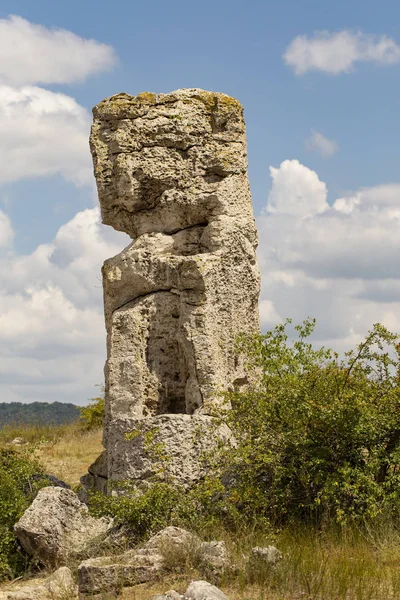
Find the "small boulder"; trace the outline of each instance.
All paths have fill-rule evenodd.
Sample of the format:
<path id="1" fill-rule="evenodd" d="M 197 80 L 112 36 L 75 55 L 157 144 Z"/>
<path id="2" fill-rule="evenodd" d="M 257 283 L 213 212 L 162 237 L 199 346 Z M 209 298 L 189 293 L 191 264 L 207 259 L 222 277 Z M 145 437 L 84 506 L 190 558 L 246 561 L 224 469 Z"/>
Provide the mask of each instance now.
<path id="1" fill-rule="evenodd" d="M 168 526 L 150 538 L 143 546 L 146 549 L 150 549 L 160 551 L 166 548 L 173 548 L 177 549 L 190 546 L 192 544 L 200 545 L 200 539 L 192 533 L 182 528 L 172 526 Z"/>
<path id="2" fill-rule="evenodd" d="M 79 501 L 78 497 L 73 491 L 59 487 L 49 487 L 41 489 L 32 504 L 26 511 L 14 527 L 15 534 L 26 552 L 38 558 L 40 562 L 49 567 L 62 565 L 71 557 L 83 556 L 107 535 L 112 523 L 105 519 L 95 519 L 88 512 L 87 506 Z"/>
<path id="3" fill-rule="evenodd" d="M 273 546 L 261 547 L 257 546 L 252 549 L 249 559 L 249 565 L 255 567 L 262 566 L 274 566 L 283 559 L 283 555 L 277 548 Z"/>
<path id="4" fill-rule="evenodd" d="M 200 544 L 199 551 L 199 566 L 201 571 L 204 576 L 211 578 L 214 580 L 219 580 L 223 574 L 232 568 L 232 563 L 224 541 L 213 541 L 209 542 L 204 542 Z"/>
<path id="5" fill-rule="evenodd" d="M 184 595 L 184 600 L 228 600 L 227 596 L 219 589 L 215 586 L 206 581 L 200 580 L 191 582 Z"/>
<path id="6" fill-rule="evenodd" d="M 174 590 L 170 590 L 161 595 L 156 595 L 151 598 L 151 600 L 183 600 L 183 596 Z"/>
<path id="7" fill-rule="evenodd" d="M 102 557 L 87 560 L 81 563 L 78 569 L 78 575 L 79 595 L 80 599 L 88 598 L 92 599 L 101 598 L 106 594 L 117 597 L 123 587 L 130 587 L 153 580 L 163 572 L 164 568 L 164 561 L 162 556 L 158 554 L 152 554 L 151 551 L 138 551 L 132 550 L 118 556 Z"/>
<path id="8" fill-rule="evenodd" d="M 78 598 L 78 588 L 73 578 L 71 571 L 66 567 L 61 567 L 41 584 L 34 586 L 23 586 L 18 589 L 7 591 L 0 593 L 0 600 L 74 600 Z"/>
<path id="9" fill-rule="evenodd" d="M 80 598 L 101 598 L 103 594 L 110 594 L 116 596 L 123 587 L 129 587 L 154 580 L 166 571 L 170 561 L 169 553 L 176 553 L 179 559 L 181 553 L 185 553 L 192 544 L 197 548 L 200 544 L 199 538 L 184 529 L 170 526 L 153 536 L 140 548 L 133 549 L 117 556 L 100 557 L 87 560 L 81 563 L 78 570 L 79 590 Z"/>
<path id="10" fill-rule="evenodd" d="M 13 445 L 17 446 L 26 444 L 25 440 L 21 437 L 15 437 L 10 443 L 9 441 L 9 445 Z"/>

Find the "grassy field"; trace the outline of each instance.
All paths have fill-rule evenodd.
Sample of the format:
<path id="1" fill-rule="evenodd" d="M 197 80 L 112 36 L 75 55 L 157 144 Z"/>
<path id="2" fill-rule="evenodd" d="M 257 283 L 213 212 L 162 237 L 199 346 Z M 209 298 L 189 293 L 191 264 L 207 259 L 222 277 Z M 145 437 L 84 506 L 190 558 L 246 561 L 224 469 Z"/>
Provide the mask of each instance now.
<path id="1" fill-rule="evenodd" d="M 208 532 L 208 537 L 224 539 L 238 567 L 238 572 L 220 585 L 230 600 L 398 600 L 400 596 L 400 535 L 392 525 L 383 523 L 362 535 L 358 532 L 328 530 L 324 532 L 288 528 L 278 532 L 246 531 L 234 536 L 225 531 Z M 77 424 L 57 427 L 8 427 L 0 431 L 0 446 L 7 446 L 16 437 L 24 439 L 24 445 L 14 447 L 32 450 L 44 465 L 47 473 L 52 474 L 74 486 L 79 483 L 79 479 L 102 450 L 100 430 L 85 432 Z M 124 590 L 121 598 L 128 600 L 148 600 L 152 596 L 172 588 L 184 592 L 191 579 L 201 578 L 194 565 L 186 562 L 178 575 L 170 575 L 151 585 L 145 584 Z M 282 551 L 284 558 L 277 568 L 250 575 L 246 570 L 244 558 L 255 545 L 264 545 L 274 544 Z"/>
<path id="2" fill-rule="evenodd" d="M 46 473 L 57 477 L 74 487 L 78 485 L 80 477 L 87 472 L 88 468 L 103 450 L 101 442 L 102 430 L 86 431 L 77 423 L 68 425 L 54 426 L 7 426 L 0 430 L 0 446 L 10 447 L 11 442 L 17 438 L 22 440 L 24 444 L 11 447 L 24 449 L 30 448 L 44 466 Z"/>

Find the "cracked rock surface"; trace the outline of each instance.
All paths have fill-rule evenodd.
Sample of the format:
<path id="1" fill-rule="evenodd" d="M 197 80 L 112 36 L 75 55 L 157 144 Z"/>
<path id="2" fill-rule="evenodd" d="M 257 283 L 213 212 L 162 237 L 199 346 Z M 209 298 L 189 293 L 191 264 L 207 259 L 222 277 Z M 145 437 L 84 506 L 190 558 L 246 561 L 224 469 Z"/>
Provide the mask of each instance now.
<path id="1" fill-rule="evenodd" d="M 185 89 L 167 94 L 114 95 L 96 106 L 90 140 L 103 222 L 130 235 L 133 242 L 118 255 L 107 260 L 103 267 L 104 300 L 107 335 L 105 446 L 107 450 L 108 477 L 114 479 L 134 478 L 125 444 L 126 433 L 137 429 L 137 422 L 144 419 L 156 419 L 163 415 L 188 415 L 201 420 L 211 414 L 221 401 L 218 391 L 244 386 L 248 382 L 244 368 L 234 353 L 234 341 L 238 332 L 259 332 L 258 298 L 259 294 L 259 272 L 256 259 L 257 238 L 247 173 L 246 137 L 242 105 L 236 100 L 223 94 L 194 89 Z M 138 479 L 144 479 L 147 467 L 137 474 Z M 179 467 L 175 469 L 179 481 L 179 472 L 186 472 Z"/>
<path id="2" fill-rule="evenodd" d="M 105 518 L 97 519 L 91 516 L 88 512 L 87 506 L 79 501 L 78 497 L 73 491 L 59 487 L 48 487 L 40 489 L 33 502 L 14 526 L 16 536 L 27 553 L 37 558 L 40 562 L 48 567 L 53 567 L 65 564 L 72 557 L 84 555 L 88 552 L 105 538 L 112 525 L 111 521 Z"/>

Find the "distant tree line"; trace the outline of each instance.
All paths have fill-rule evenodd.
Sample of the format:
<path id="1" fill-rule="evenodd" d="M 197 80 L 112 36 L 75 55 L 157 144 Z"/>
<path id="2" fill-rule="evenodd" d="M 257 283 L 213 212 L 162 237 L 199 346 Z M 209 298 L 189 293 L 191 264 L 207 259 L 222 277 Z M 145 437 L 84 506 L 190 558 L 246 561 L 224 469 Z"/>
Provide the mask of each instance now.
<path id="1" fill-rule="evenodd" d="M 40 402 L 26 403 L 12 402 L 10 403 L 0 403 L 0 428 L 6 425 L 24 424 L 31 425 L 41 424 L 52 425 L 60 425 L 73 422 L 78 420 L 80 416 L 80 408 L 74 404 L 68 403 L 53 402 L 53 403 Z"/>

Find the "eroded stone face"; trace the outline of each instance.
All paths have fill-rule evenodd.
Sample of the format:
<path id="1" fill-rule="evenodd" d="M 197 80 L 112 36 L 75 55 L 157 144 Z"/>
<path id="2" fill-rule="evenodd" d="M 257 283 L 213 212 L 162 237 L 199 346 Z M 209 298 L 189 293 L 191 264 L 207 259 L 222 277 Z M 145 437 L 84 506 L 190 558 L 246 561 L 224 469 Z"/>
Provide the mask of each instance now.
<path id="1" fill-rule="evenodd" d="M 108 339 L 106 373 L 106 418 L 105 441 L 116 438 L 110 434 L 114 423 L 167 414 L 209 414 L 221 400 L 217 391 L 246 384 L 246 375 L 234 352 L 234 341 L 237 333 L 258 331 L 259 273 L 256 258 L 257 235 L 253 215 L 247 172 L 246 138 L 242 107 L 238 101 L 228 96 L 196 89 L 191 89 L 158 95 L 146 93 L 135 97 L 120 93 L 95 106 L 91 145 L 103 222 L 130 235 L 134 241 L 117 256 L 106 261 L 103 267 L 104 302 Z"/>

